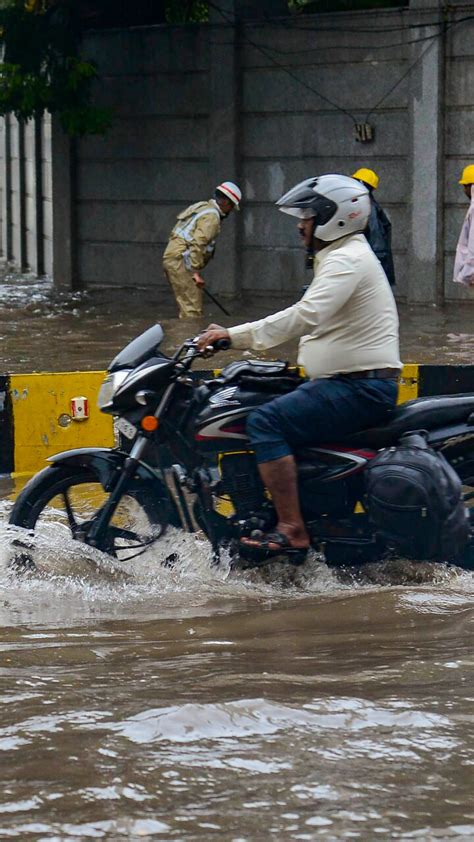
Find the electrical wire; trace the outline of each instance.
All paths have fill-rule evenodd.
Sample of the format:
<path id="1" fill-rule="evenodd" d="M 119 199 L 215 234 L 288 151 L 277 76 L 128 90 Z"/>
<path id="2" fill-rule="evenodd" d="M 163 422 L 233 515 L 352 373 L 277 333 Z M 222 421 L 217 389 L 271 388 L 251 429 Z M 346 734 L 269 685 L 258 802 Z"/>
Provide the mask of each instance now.
<path id="1" fill-rule="evenodd" d="M 350 27 L 330 26 L 326 25 L 312 26 L 307 23 L 303 26 L 296 25 L 291 19 L 278 21 L 274 19 L 270 19 L 265 23 L 258 21 L 245 21 L 243 24 L 257 28 L 261 27 L 287 30 L 291 27 L 294 31 L 305 32 L 327 32 L 365 34 L 379 34 L 395 32 L 402 32 L 412 28 L 417 28 L 415 24 L 405 24 L 398 26 L 393 26 L 381 27 L 375 26 L 370 28 L 358 27 Z M 436 25 L 437 21 L 425 25 Z"/>
<path id="2" fill-rule="evenodd" d="M 470 15 L 448 23 L 444 19 L 418 24 L 410 24 L 406 26 L 398 28 L 388 28 L 358 29 L 330 27 L 326 28 L 322 27 L 318 28 L 298 27 L 294 29 L 302 32 L 309 31 L 313 31 L 318 33 L 327 32 L 336 32 L 345 33 L 350 32 L 354 34 L 364 33 L 377 34 L 395 31 L 408 31 L 414 29 L 427 28 L 437 26 L 450 28 L 452 26 L 474 21 L 474 15 Z M 368 45 L 345 45 L 344 49 L 349 50 L 367 49 L 376 50 L 402 47 L 425 42 L 439 37 L 442 33 L 435 33 L 431 35 L 406 41 L 402 41 L 377 45 L 372 44 Z M 340 49 L 339 45 L 309 48 L 301 50 L 286 50 L 268 45 L 262 45 L 273 52 L 277 52 L 282 55 L 294 55 L 298 54 L 302 55 L 323 50 Z"/>
<path id="3" fill-rule="evenodd" d="M 391 45 L 383 45 L 378 49 L 387 49 L 391 47 L 400 47 L 429 42 L 426 47 L 415 60 L 391 87 L 377 102 L 367 114 L 364 122 L 368 122 L 369 118 L 401 83 L 406 79 L 439 39 L 450 29 L 462 23 L 474 20 L 474 16 L 470 15 L 448 23 L 438 20 L 432 23 L 412 24 L 403 27 L 405 31 L 409 29 L 432 26 L 441 26 L 440 31 L 422 38 Z M 299 84 L 341 113 L 350 118 L 355 126 L 360 121 L 350 112 L 323 94 L 317 89 L 303 80 L 286 65 L 274 58 L 271 52 L 290 55 L 297 53 L 314 51 L 286 51 L 256 42 L 242 31 L 241 36 L 242 40 L 253 47 L 263 55 L 275 66 L 282 70 Z M 223 19 L 230 26 L 235 27 L 235 21 L 218 6 L 209 0 L 209 4 Z M 319 33 L 324 31 L 357 32 L 363 32 L 359 29 L 351 30 L 346 28 L 342 29 L 329 29 L 313 28 Z M 294 27 L 303 31 L 313 31 L 308 27 Z M 378 30 L 366 30 L 366 32 L 379 32 L 388 31 L 379 28 Z M 374 47 L 359 47 L 363 49 L 374 49 Z M 391 31 L 402 31 L 402 28 Z M 332 49 L 330 48 L 314 48 L 318 49 Z M 312 65 L 303 65 L 307 67 Z"/>
<path id="4" fill-rule="evenodd" d="M 247 36 L 243 34 L 243 39 L 250 44 L 265 56 L 273 64 L 281 69 L 302 86 L 317 96 L 323 101 L 330 105 L 335 109 L 349 117 L 355 126 L 357 124 L 357 120 L 353 114 L 323 94 L 315 88 L 307 83 L 267 52 L 267 49 L 256 44 Z M 209 6 L 219 13 L 227 23 L 234 25 L 233 20 L 227 16 L 225 12 L 210 1 Z"/>
<path id="5" fill-rule="evenodd" d="M 375 33 L 380 34 L 406 31 L 411 28 L 416 28 L 415 24 L 405 24 L 398 26 L 376 26 L 368 28 L 363 27 L 339 26 L 332 26 L 321 24 L 317 26 L 309 25 L 299 26 L 294 24 L 291 28 L 295 31 L 304 32 L 327 32 L 346 33 L 346 32 L 358 34 L 362 33 L 367 34 Z M 266 28 L 283 29 L 283 24 L 268 21 Z M 260 21 L 245 21 L 244 25 L 260 27 Z M 440 21 L 434 21 L 425 25 L 435 25 Z M 285 24 L 284 29 L 288 30 L 289 26 Z"/>
<path id="6" fill-rule="evenodd" d="M 439 37 L 439 32 L 422 38 L 413 39 L 409 41 L 403 41 L 379 45 L 345 45 L 344 49 L 348 51 L 355 50 L 384 50 L 398 48 L 426 42 L 435 39 Z M 293 50 L 287 51 L 268 45 L 258 44 L 260 48 L 286 56 L 299 55 L 304 55 L 312 53 L 328 52 L 332 50 L 341 50 L 340 46 L 336 45 L 317 47 L 300 50 Z M 219 43 L 219 45 L 226 44 L 230 46 L 234 43 L 232 41 L 224 42 L 223 41 L 215 42 L 210 41 L 210 43 Z M 300 66 L 304 68 L 309 67 L 318 66 L 319 63 L 312 64 L 308 63 Z M 257 41 L 253 44 L 257 47 Z"/>
<path id="7" fill-rule="evenodd" d="M 293 24 L 292 29 L 304 32 L 335 32 L 360 34 L 358 33 L 377 34 L 392 32 L 400 32 L 412 29 L 419 29 L 421 26 L 426 27 L 441 25 L 445 21 L 439 19 L 428 21 L 421 23 L 408 23 L 398 26 L 374 26 L 369 28 L 344 26 L 327 26 L 323 25 L 313 26 L 309 25 L 305 22 L 305 26 L 298 26 L 294 25 L 294 16 L 280 18 L 268 18 L 263 21 L 259 20 L 255 20 L 243 21 L 244 25 L 254 28 L 271 28 L 288 30 L 288 23 Z M 456 24 L 462 23 L 473 19 L 473 14 L 457 19 Z M 208 2 L 211 7 L 215 9 L 217 8 L 212 2 Z M 400 9 L 401 13 L 407 11 L 408 7 Z M 377 11 L 379 13 L 384 11 L 379 8 Z M 235 24 L 230 23 L 231 27 Z"/>
<path id="8" fill-rule="evenodd" d="M 437 39 L 446 34 L 449 30 L 466 21 L 466 18 L 446 23 L 441 31 L 437 33 L 436 40 L 434 40 L 424 49 L 413 63 L 409 67 L 403 75 L 399 79 L 381 98 L 366 115 L 365 122 L 368 122 L 369 117 L 374 113 L 381 104 L 404 80 L 412 71 L 417 64 L 423 60 L 423 59 L 435 44 Z M 472 20 L 474 16 L 469 16 L 468 20 Z"/>

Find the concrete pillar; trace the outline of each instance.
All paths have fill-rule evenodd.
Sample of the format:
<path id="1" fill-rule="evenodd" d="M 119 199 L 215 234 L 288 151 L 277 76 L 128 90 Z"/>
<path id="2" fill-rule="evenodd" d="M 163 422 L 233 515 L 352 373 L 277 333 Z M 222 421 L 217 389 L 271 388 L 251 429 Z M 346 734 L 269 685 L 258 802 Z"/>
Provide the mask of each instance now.
<path id="1" fill-rule="evenodd" d="M 12 260 L 12 201 L 11 192 L 12 188 L 11 179 L 11 117 L 7 113 L 3 119 L 3 146 L 2 171 L 1 175 L 3 183 L 2 231 L 2 243 L 3 259 L 7 262 Z"/>
<path id="2" fill-rule="evenodd" d="M 440 26 L 424 26 L 424 19 L 432 21 L 435 3 L 430 0 L 430 11 L 422 12 L 427 6 L 424 0 L 418 0 L 410 5 L 414 10 L 409 23 L 420 25 L 416 31 L 422 43 L 412 45 L 411 65 L 419 58 L 411 73 L 412 174 L 411 237 L 408 261 L 408 301 L 412 303 L 442 304 L 443 276 L 443 165 L 444 33 L 428 42 L 422 39 L 440 34 Z"/>
<path id="3" fill-rule="evenodd" d="M 65 290 L 72 290 L 77 288 L 77 283 L 75 267 L 75 238 L 77 234 L 75 223 L 74 201 L 75 191 L 75 147 L 73 141 L 63 130 L 57 117 L 53 116 L 52 120 L 51 135 L 52 187 L 53 267 L 53 274 L 54 284 L 57 288 Z"/>
<path id="4" fill-rule="evenodd" d="M 224 180 L 230 180 L 239 184 L 240 144 L 239 121 L 239 76 L 237 34 L 235 23 L 235 0 L 218 0 L 209 9 L 210 22 L 213 26 L 210 47 L 210 79 L 211 93 L 209 127 L 209 145 L 210 153 L 209 168 L 210 178 L 213 186 Z M 240 234 L 240 214 L 234 213 L 231 218 L 223 223 L 225 227 L 217 246 L 216 255 L 212 268 L 212 274 L 218 281 L 215 288 L 220 292 L 232 297 L 239 293 L 239 283 L 238 258 Z M 225 248 L 221 245 L 224 237 Z"/>
<path id="5" fill-rule="evenodd" d="M 31 268 L 29 264 L 28 255 L 27 232 L 26 190 L 26 152 L 25 129 L 25 122 L 19 119 L 18 124 L 18 186 L 20 243 L 19 262 L 21 271 L 27 271 Z"/>
<path id="6" fill-rule="evenodd" d="M 35 222 L 36 226 L 35 247 L 35 253 L 34 258 L 36 267 L 36 271 L 39 276 L 43 275 L 45 271 L 44 250 L 44 222 L 43 199 L 43 145 L 42 116 L 38 116 L 34 122 L 34 160 L 35 182 Z"/>
<path id="7" fill-rule="evenodd" d="M 0 116 L 0 184 L 1 188 L 0 215 L 0 261 L 5 261 L 5 244 L 4 240 L 5 232 L 5 152 L 5 120 Z"/>

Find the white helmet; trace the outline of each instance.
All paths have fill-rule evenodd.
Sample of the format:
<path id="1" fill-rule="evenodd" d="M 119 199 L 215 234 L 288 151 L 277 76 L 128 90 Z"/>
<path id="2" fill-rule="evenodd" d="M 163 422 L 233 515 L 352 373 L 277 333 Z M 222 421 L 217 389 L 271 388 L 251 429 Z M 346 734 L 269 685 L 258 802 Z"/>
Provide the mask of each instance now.
<path id="1" fill-rule="evenodd" d="M 240 202 L 242 199 L 242 194 L 240 188 L 234 183 L 230 181 L 225 181 L 220 184 L 216 187 L 216 191 L 218 191 L 223 194 L 232 201 L 235 206 L 237 210 L 240 210 Z"/>
<path id="2" fill-rule="evenodd" d="M 350 177 L 339 174 L 327 174 L 307 179 L 299 183 L 278 200 L 276 204 L 282 212 L 301 218 L 315 218 L 314 237 L 329 243 L 351 233 L 363 232 L 366 227 L 369 218 L 371 207 L 369 191 L 362 183 Z"/>

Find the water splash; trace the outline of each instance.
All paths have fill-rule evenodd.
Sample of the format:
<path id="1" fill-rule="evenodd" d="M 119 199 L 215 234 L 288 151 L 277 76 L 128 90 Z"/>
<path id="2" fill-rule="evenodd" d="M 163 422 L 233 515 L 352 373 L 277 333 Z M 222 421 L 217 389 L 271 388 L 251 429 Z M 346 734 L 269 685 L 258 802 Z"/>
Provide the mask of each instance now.
<path id="1" fill-rule="evenodd" d="M 69 624 L 97 612 L 102 616 L 125 615 L 130 609 L 134 614 L 141 605 L 143 611 L 187 611 L 215 600 L 223 603 L 237 599 L 258 600 L 269 598 L 300 599 L 316 596 L 329 600 L 343 593 L 353 596 L 361 592 L 412 585 L 428 589 L 428 603 L 433 604 L 433 593 L 449 589 L 464 594 L 474 590 L 474 575 L 439 564 L 394 560 L 367 565 L 358 569 L 348 566 L 340 569 L 328 567 L 321 555 L 311 552 L 303 566 L 295 567 L 283 562 L 275 562 L 250 570 L 233 569 L 230 558 L 224 555 L 219 565 L 214 564 L 210 544 L 202 534 L 192 535 L 170 527 L 163 537 L 138 558 L 128 562 L 120 562 L 93 548 L 72 540 L 62 525 L 52 522 L 42 524 L 42 530 L 33 534 L 7 524 L 10 502 L 0 501 L 0 585 L 9 602 L 0 612 L 7 625 L 12 614 L 34 621 Z M 19 543 L 21 553 L 26 552 L 34 559 L 34 569 L 12 567 L 12 561 L 19 552 Z"/>

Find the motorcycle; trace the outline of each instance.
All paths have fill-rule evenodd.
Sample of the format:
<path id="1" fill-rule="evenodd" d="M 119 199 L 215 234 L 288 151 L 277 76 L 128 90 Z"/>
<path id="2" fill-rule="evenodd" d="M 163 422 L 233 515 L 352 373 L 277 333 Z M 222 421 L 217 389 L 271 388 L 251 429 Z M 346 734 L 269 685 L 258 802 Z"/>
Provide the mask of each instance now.
<path id="1" fill-rule="evenodd" d="M 48 466 L 31 479 L 17 498 L 9 522 L 34 536 L 44 522 L 62 522 L 69 536 L 124 562 L 137 557 L 161 539 L 169 525 L 191 533 L 202 530 L 210 542 L 216 564 L 226 548 L 235 566 L 255 566 L 255 560 L 244 557 L 238 540 L 256 530 L 269 531 L 276 522 L 276 512 L 262 483 L 246 434 L 246 417 L 253 408 L 296 388 L 303 380 L 287 363 L 254 360 L 230 362 L 215 378 L 199 380 L 190 376 L 192 365 L 200 357 L 208 357 L 229 346 L 224 339 L 200 353 L 196 339 L 189 339 L 169 358 L 160 349 L 165 334 L 158 323 L 128 344 L 114 359 L 97 397 L 101 411 L 114 416 L 121 445 L 112 449 L 99 447 L 72 450 L 50 457 Z M 396 407 L 387 424 L 350 435 L 340 442 L 320 444 L 297 453 L 300 501 L 313 549 L 323 553 L 328 564 L 351 565 L 374 561 L 396 551 L 376 531 L 364 506 L 364 469 L 380 449 L 394 446 L 407 431 L 424 429 L 430 447 L 443 453 L 463 481 L 466 507 L 474 497 L 474 393 L 449 396 L 424 397 Z M 474 567 L 474 528 L 464 557 L 449 560 L 467 568 Z"/>

